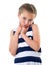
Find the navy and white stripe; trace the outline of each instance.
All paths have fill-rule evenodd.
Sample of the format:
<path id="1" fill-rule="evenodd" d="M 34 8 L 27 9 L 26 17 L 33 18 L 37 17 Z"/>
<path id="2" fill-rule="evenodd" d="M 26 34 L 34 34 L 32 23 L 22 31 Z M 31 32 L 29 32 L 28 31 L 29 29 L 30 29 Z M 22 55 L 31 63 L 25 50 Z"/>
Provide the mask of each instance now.
<path id="1" fill-rule="evenodd" d="M 26 62 L 22 63 L 16 63 L 16 65 L 42 65 L 42 63 L 32 62 Z"/>
<path id="2" fill-rule="evenodd" d="M 21 52 L 28 51 L 34 51 L 34 52 L 36 51 L 31 48 L 32 47 L 27 46 L 26 47 L 22 47 L 18 48 L 16 54 Z M 40 53 L 41 51 L 41 47 L 38 52 Z"/>
<path id="3" fill-rule="evenodd" d="M 37 62 L 41 63 L 41 59 L 39 57 L 27 56 L 25 57 L 17 58 L 15 59 L 15 63 L 27 62 L 30 62 L 28 61 L 33 62 Z"/>
<path id="4" fill-rule="evenodd" d="M 28 65 L 29 62 L 29 65 L 31 65 L 30 62 L 32 63 L 32 65 L 41 65 L 41 63 L 42 62 L 40 57 L 40 54 L 41 54 L 41 48 L 38 50 L 38 52 L 35 51 L 35 50 L 31 48 L 30 46 L 25 42 L 25 40 L 21 37 L 21 35 L 19 35 L 19 39 L 18 39 L 18 49 L 17 49 L 16 56 L 15 56 L 15 60 L 14 61 L 15 64 L 19 64 L 19 65 L 22 65 L 23 64 L 24 65 L 25 64 L 25 65 Z M 29 27 L 29 28 L 26 34 L 29 38 L 33 40 L 33 33 L 32 33 L 32 27 Z M 15 31 L 14 32 L 15 33 Z M 26 63 L 26 64 L 25 63 Z M 33 63 L 34 63 L 34 64 Z"/>

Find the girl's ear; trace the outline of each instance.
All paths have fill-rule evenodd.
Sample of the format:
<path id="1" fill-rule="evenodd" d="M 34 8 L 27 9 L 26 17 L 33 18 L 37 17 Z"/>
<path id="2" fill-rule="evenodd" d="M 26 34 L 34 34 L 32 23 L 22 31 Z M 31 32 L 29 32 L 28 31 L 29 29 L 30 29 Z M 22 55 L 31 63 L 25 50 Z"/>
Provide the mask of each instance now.
<path id="1" fill-rule="evenodd" d="M 19 11 L 17 16 L 19 17 Z"/>
<path id="2" fill-rule="evenodd" d="M 19 18 L 20 14 L 18 11 L 18 16 Z"/>

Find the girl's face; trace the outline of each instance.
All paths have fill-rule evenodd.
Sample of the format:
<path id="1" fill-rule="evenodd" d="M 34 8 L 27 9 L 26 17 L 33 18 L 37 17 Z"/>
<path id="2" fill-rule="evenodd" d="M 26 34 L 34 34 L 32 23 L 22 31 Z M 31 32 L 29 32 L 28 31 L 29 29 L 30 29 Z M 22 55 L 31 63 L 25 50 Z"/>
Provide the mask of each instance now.
<path id="1" fill-rule="evenodd" d="M 18 14 L 19 22 L 21 26 L 26 28 L 30 26 L 33 22 L 33 20 L 35 16 L 35 15 L 25 10 L 24 11 L 24 12 L 20 14 L 19 12 Z"/>

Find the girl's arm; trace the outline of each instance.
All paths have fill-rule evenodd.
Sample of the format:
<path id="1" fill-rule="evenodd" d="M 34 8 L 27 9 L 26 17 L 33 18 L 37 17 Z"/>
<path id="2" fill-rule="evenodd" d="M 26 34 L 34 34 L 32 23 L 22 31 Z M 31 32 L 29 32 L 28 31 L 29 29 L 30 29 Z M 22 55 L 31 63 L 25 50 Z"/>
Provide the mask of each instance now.
<path id="1" fill-rule="evenodd" d="M 13 30 L 11 31 L 10 36 L 10 41 L 9 50 L 11 54 L 11 55 L 15 56 L 16 54 L 16 52 L 18 48 L 18 41 L 20 30 L 21 30 L 19 26 L 14 35 L 13 34 Z"/>
<path id="2" fill-rule="evenodd" d="M 11 55 L 15 56 L 16 55 L 16 51 L 18 47 L 18 35 L 14 34 L 13 36 L 13 29 L 10 34 L 10 41 L 9 50 L 11 54 Z"/>
<path id="3" fill-rule="evenodd" d="M 26 34 L 22 33 L 22 36 L 29 46 L 36 51 L 38 51 L 40 48 L 40 37 L 38 27 L 36 24 L 32 24 L 33 37 L 33 40 L 27 37 Z"/>

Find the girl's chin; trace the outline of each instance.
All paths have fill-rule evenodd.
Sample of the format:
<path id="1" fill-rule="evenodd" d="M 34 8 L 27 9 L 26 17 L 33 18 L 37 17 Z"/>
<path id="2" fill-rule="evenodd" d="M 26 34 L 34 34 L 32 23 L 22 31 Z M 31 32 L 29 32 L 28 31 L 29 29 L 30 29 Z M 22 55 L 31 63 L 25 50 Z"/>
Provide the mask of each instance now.
<path id="1" fill-rule="evenodd" d="M 28 28 L 30 26 L 24 26 L 22 27 Z"/>

